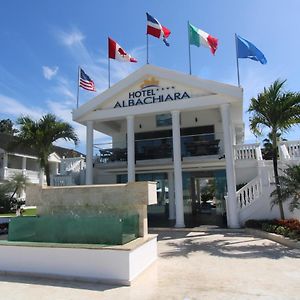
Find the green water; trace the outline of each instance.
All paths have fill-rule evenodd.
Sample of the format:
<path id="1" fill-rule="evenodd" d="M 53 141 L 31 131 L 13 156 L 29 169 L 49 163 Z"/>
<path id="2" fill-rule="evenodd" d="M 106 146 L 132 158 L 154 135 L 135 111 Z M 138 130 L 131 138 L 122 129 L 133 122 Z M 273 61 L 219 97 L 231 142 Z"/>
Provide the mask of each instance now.
<path id="1" fill-rule="evenodd" d="M 36 242 L 55 243 L 90 244 L 122 245 L 138 237 L 139 219 L 138 215 L 121 215 L 100 214 L 96 215 L 78 215 L 74 216 L 70 215 L 59 215 L 32 217 L 21 217 L 13 218 L 9 224 L 8 241 Z"/>

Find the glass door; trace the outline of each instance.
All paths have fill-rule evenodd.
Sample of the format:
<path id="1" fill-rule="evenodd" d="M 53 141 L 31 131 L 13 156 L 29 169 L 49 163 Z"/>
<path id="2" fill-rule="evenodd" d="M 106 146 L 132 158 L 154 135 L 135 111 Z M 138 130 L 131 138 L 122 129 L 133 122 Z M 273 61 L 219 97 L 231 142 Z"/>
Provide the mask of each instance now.
<path id="1" fill-rule="evenodd" d="M 225 222 L 226 218 L 225 213 L 226 212 L 224 195 L 226 191 L 226 178 L 224 169 L 219 171 L 199 172 L 185 172 L 183 177 L 184 183 L 184 208 L 186 225 L 190 226 L 209 225 L 226 226 Z"/>

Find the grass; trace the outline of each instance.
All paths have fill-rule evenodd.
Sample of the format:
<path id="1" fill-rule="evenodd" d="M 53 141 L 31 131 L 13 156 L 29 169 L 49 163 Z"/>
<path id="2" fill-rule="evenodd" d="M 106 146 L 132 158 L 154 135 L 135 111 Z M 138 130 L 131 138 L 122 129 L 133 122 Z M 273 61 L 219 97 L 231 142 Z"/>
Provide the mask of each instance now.
<path id="1" fill-rule="evenodd" d="M 35 208 L 29 208 L 31 209 L 27 209 L 23 212 L 23 216 L 36 216 L 37 212 L 37 209 Z M 14 213 L 7 213 L 5 214 L 0 214 L 0 218 L 3 217 L 16 217 L 16 214 Z"/>

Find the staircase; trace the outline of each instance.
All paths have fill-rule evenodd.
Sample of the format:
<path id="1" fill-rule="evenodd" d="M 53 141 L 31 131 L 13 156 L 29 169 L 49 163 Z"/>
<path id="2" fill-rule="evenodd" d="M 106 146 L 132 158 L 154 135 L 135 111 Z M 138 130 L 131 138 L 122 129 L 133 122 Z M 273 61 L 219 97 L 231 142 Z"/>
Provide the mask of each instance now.
<path id="1" fill-rule="evenodd" d="M 275 183 L 272 161 L 263 160 L 259 144 L 250 144 L 246 145 L 235 145 L 235 160 L 236 164 L 245 168 L 249 168 L 255 166 L 258 175 L 236 192 L 236 199 L 239 212 L 240 222 L 242 226 L 249 219 L 265 219 L 280 218 L 279 209 L 275 206 L 271 211 L 271 201 L 270 194 L 275 188 L 274 181 Z M 279 159 L 278 163 L 279 171 L 285 168 L 289 165 L 300 164 L 300 141 L 281 141 L 278 147 L 279 153 Z M 288 205 L 284 203 L 284 210 L 287 218 L 298 218 L 300 212 L 290 213 L 288 209 Z"/>
<path id="2" fill-rule="evenodd" d="M 51 176 L 50 179 L 50 184 L 53 186 L 68 186 L 84 184 L 83 183 L 84 170 L 85 166 L 84 157 L 77 157 L 75 158 L 63 158 L 61 162 L 61 167 L 60 174 Z"/>
<path id="3" fill-rule="evenodd" d="M 245 222 L 250 219 L 280 219 L 280 214 L 279 207 L 275 206 L 271 209 L 271 200 L 270 194 L 275 188 L 274 177 L 271 171 L 266 169 L 261 176 L 258 176 L 252 180 L 240 189 L 236 193 L 237 204 L 239 209 L 239 217 L 241 226 L 243 226 Z M 288 203 L 283 203 L 285 216 L 287 218 L 291 218 L 300 219 L 300 210 L 296 210 L 293 212 L 289 211 Z"/>

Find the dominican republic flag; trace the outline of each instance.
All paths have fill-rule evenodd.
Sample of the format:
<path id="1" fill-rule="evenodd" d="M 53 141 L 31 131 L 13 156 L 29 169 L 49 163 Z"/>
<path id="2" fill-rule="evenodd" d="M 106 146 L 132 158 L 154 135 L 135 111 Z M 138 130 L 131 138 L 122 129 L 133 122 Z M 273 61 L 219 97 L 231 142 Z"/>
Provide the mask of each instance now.
<path id="1" fill-rule="evenodd" d="M 120 45 L 110 38 L 108 38 L 108 48 L 109 58 L 124 62 L 137 62 L 137 60 L 129 55 Z"/>
<path id="2" fill-rule="evenodd" d="M 92 79 L 80 68 L 80 73 L 79 86 L 86 90 L 92 91 L 96 91 L 94 83 Z"/>
<path id="3" fill-rule="evenodd" d="M 161 25 L 158 21 L 158 20 L 153 17 L 147 13 L 146 12 L 147 18 L 147 34 L 149 34 L 157 38 L 163 39 L 164 42 L 166 46 L 170 46 L 170 45 L 167 40 L 167 39 L 171 33 L 171 31 L 167 28 Z"/>
<path id="4" fill-rule="evenodd" d="M 201 29 L 196 28 L 196 27 L 189 23 L 189 43 L 198 47 L 202 46 L 206 47 L 210 49 L 213 55 L 214 55 L 217 49 L 218 45 L 218 39 L 201 30 Z"/>

